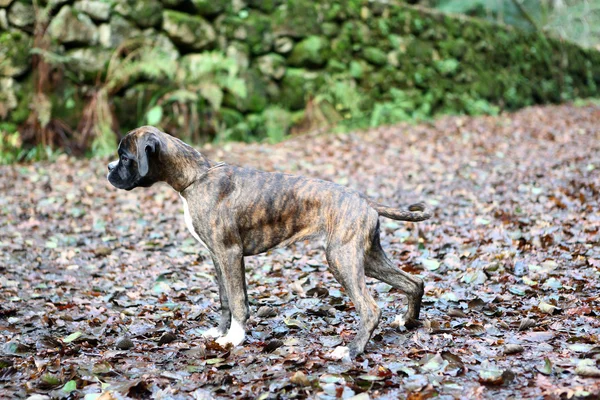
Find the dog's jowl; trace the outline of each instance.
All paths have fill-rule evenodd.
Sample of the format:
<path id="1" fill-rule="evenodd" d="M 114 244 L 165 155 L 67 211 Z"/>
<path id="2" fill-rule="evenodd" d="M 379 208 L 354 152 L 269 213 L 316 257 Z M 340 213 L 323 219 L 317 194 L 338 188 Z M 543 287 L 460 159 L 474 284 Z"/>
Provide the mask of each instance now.
<path id="1" fill-rule="evenodd" d="M 119 160 L 109 164 L 108 181 L 119 189 L 131 190 L 136 187 L 147 187 L 159 181 L 165 182 L 178 192 L 183 200 L 186 224 L 192 235 L 208 248 L 215 266 L 221 302 L 221 320 L 219 326 L 207 332 L 223 345 L 230 343 L 235 346 L 243 342 L 245 322 L 250 317 L 244 272 L 244 256 L 256 255 L 277 246 L 281 246 L 305 239 L 323 239 L 330 270 L 352 300 L 360 316 L 360 326 L 355 338 L 349 346 L 349 356 L 361 354 L 379 321 L 381 311 L 365 286 L 365 276 L 376 278 L 403 291 L 408 299 L 408 309 L 405 319 L 407 327 L 416 326 L 419 315 L 423 288 L 422 280 L 404 272 L 388 259 L 379 242 L 379 216 L 406 221 L 422 221 L 432 216 L 422 204 L 411 205 L 406 211 L 375 203 L 360 193 L 327 181 L 279 173 L 271 173 L 214 162 L 178 139 L 149 126 L 145 126 L 128 133 L 121 142 L 119 148 Z"/>

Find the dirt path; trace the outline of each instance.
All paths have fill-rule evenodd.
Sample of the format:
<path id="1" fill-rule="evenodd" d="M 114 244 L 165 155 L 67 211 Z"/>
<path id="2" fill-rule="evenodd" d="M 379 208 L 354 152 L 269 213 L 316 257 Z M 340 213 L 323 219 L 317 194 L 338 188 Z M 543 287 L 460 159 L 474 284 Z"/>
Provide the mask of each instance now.
<path id="1" fill-rule="evenodd" d="M 559 106 L 529 109 L 502 117 L 448 118 L 417 126 L 402 125 L 353 134 L 296 138 L 274 146 L 234 144 L 204 150 L 212 159 L 328 179 L 363 191 L 382 202 L 395 206 L 425 199 L 436 211 L 433 220 L 415 226 L 382 219 L 382 244 L 400 267 L 426 279 L 426 293 L 420 330 L 394 328 L 395 317 L 403 312 L 403 295 L 374 280 L 370 285 L 384 311 L 382 321 L 364 356 L 349 365 L 324 360 L 329 350 L 352 339 L 356 325 L 354 309 L 328 271 L 319 243 L 304 243 L 246 259 L 253 316 L 245 345 L 228 352 L 201 338 L 201 333 L 216 322 L 218 298 L 212 267 L 205 252 L 186 231 L 177 194 L 165 186 L 127 192 L 114 190 L 105 180 L 105 162 L 62 159 L 58 163 L 0 167 L 0 343 L 0 397 L 27 398 L 32 392 L 65 398 L 74 387 L 80 396 L 105 390 L 104 398 L 183 398 L 336 398 L 367 392 L 371 398 L 493 398 L 599 398 L 600 385 L 600 107 Z M 118 340 L 127 335 L 133 342 Z"/>

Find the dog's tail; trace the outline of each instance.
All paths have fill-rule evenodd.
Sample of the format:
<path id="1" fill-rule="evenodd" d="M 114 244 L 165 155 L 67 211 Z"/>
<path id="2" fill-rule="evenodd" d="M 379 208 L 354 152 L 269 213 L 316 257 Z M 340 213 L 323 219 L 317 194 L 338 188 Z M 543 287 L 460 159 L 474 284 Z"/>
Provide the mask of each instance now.
<path id="1" fill-rule="evenodd" d="M 424 203 L 418 203 L 410 205 L 407 210 L 386 206 L 368 199 L 369 203 L 381 216 L 396 220 L 417 222 L 429 219 L 432 215 L 431 211 L 428 209 Z"/>

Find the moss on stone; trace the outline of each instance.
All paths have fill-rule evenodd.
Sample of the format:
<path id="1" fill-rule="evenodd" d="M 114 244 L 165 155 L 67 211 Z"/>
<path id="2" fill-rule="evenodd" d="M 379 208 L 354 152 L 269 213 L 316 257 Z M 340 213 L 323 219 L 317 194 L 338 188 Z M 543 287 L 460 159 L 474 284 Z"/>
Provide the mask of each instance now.
<path id="1" fill-rule="evenodd" d="M 260 10 L 266 13 L 270 13 L 274 11 L 276 7 L 283 3 L 283 0 L 247 0 L 247 3 L 249 7 L 255 8 Z"/>
<path id="2" fill-rule="evenodd" d="M 0 75 L 10 77 L 19 77 L 26 73 L 30 68 L 30 50 L 33 42 L 30 36 L 20 31 L 15 31 L 4 32 L 0 34 Z"/>
<path id="3" fill-rule="evenodd" d="M 186 49 L 199 50 L 210 48 L 214 43 L 216 39 L 216 34 L 211 24 L 201 17 L 197 16 L 192 16 L 188 14 L 171 10 L 165 10 L 163 13 L 163 29 L 174 43 Z"/>
<path id="4" fill-rule="evenodd" d="M 289 36 L 298 38 L 302 38 L 311 35 L 320 34 L 320 24 L 316 22 L 321 19 L 321 13 L 319 9 L 319 2 L 311 0 L 288 0 L 276 9 L 272 15 L 273 32 L 278 36 Z"/>
<path id="5" fill-rule="evenodd" d="M 194 6 L 197 13 L 203 16 L 213 16 L 223 12 L 226 8 L 230 1 L 224 0 L 190 0 Z"/>
<path id="6" fill-rule="evenodd" d="M 278 103 L 290 110 L 299 110 L 305 107 L 307 97 L 316 92 L 318 77 L 319 74 L 302 69 L 288 68 L 282 82 L 281 98 L 280 98 Z"/>
<path id="7" fill-rule="evenodd" d="M 527 33 L 482 21 L 434 13 L 399 2 L 377 2 L 366 0 L 248 0 L 243 2 L 222 0 L 79 0 L 74 3 L 58 0 L 48 33 L 60 44 L 65 44 L 74 61 L 65 67 L 86 82 L 102 70 L 108 52 L 129 38 L 163 36 L 159 45 L 182 66 L 187 58 L 178 55 L 218 49 L 234 59 L 247 88 L 248 97 L 236 97 L 226 91 L 222 111 L 217 116 L 227 128 L 223 138 L 251 140 L 253 135 L 280 139 L 280 133 L 289 131 L 288 122 L 294 123 L 293 111 L 304 109 L 310 98 L 327 99 L 330 109 L 360 126 L 426 117 L 439 113 L 495 113 L 499 107 L 513 109 L 535 103 L 556 102 L 580 96 L 597 96 L 600 85 L 600 52 L 549 38 L 540 33 Z M 33 91 L 29 74 L 31 38 L 22 32 L 10 31 L 0 34 L 0 75 L 21 83 L 17 106 L 10 114 L 11 121 L 21 122 L 29 113 L 27 96 Z M 166 88 L 156 85 L 127 89 L 113 99 L 119 111 L 118 119 L 127 128 L 141 118 L 133 108 L 150 101 L 149 93 L 159 93 Z M 98 21 L 110 21 L 97 28 L 86 13 Z M 105 50 L 95 48 L 97 40 Z M 163 10 L 163 5 L 177 10 Z M 376 108 L 376 118 L 369 117 Z M 57 100 L 65 94 L 58 91 Z M 2 22 L 3 29 L 10 29 Z"/>
<path id="8" fill-rule="evenodd" d="M 363 58 L 372 64 L 379 66 L 384 66 L 387 62 L 387 54 L 379 48 L 373 47 L 368 47 L 363 50 Z"/>
<path id="9" fill-rule="evenodd" d="M 244 113 L 252 113 L 261 112 L 267 105 L 268 100 L 267 85 L 265 81 L 257 70 L 250 69 L 241 74 L 240 78 L 244 81 L 246 88 L 246 97 L 241 97 L 229 95 L 225 97 L 225 104 L 230 107 L 234 108 Z"/>
<path id="10" fill-rule="evenodd" d="M 47 31 L 50 37 L 63 44 L 74 45 L 95 45 L 98 41 L 98 30 L 88 15 L 79 12 L 67 5 L 62 7 L 57 15 L 53 18 L 48 27 Z"/>
<path id="11" fill-rule="evenodd" d="M 286 61 L 284 57 L 278 54 L 272 53 L 256 58 L 256 64 L 259 71 L 265 76 L 278 80 L 282 78 L 285 74 L 286 68 Z"/>
<path id="12" fill-rule="evenodd" d="M 261 55 L 270 52 L 273 47 L 274 37 L 272 30 L 272 26 L 271 19 L 267 15 L 255 10 L 251 10 L 242 17 L 235 15 L 227 15 L 220 23 L 220 31 L 228 40 L 237 40 L 247 44 L 252 55 Z"/>
<path id="13" fill-rule="evenodd" d="M 328 38 L 332 38 L 336 36 L 339 32 L 340 28 L 338 24 L 334 22 L 326 22 L 322 24 L 321 28 L 323 35 L 327 36 Z"/>
<path id="14" fill-rule="evenodd" d="M 298 43 L 294 48 L 288 60 L 290 65 L 300 67 L 320 67 L 325 65 L 330 54 L 330 49 L 328 40 L 319 36 L 310 36 Z"/>
<path id="15" fill-rule="evenodd" d="M 81 83 L 86 81 L 92 83 L 95 81 L 104 73 L 113 51 L 105 49 L 92 47 L 69 50 L 66 55 L 70 60 L 66 68 L 73 73 L 78 78 Z"/>
<path id="16" fill-rule="evenodd" d="M 157 0 L 146 0 L 142 1 L 136 0 L 116 0 L 116 4 L 114 10 L 121 15 L 130 19 L 136 23 L 140 27 L 145 28 L 157 26 L 161 24 L 163 5 Z"/>

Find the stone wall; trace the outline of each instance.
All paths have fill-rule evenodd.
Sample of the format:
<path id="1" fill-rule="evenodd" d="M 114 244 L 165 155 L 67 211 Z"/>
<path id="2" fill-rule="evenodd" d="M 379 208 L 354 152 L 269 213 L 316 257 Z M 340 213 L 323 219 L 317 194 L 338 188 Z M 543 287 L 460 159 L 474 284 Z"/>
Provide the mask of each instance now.
<path id="1" fill-rule="evenodd" d="M 196 105 L 199 116 L 214 119 L 213 129 L 228 131 L 229 138 L 244 139 L 288 132 L 294 124 L 307 124 L 304 111 L 310 98 L 321 110 L 311 117 L 327 120 L 363 120 L 376 124 L 442 113 L 482 113 L 580 97 L 597 96 L 600 82 L 600 56 L 598 52 L 536 34 L 528 34 L 506 27 L 475 20 L 443 15 L 390 0 L 229 0 L 47 0 L 51 5 L 51 18 L 47 31 L 52 43 L 51 49 L 61 66 L 61 78 L 52 89 L 53 113 L 75 128 L 87 95 L 104 79 L 108 62 L 116 48 L 126 40 L 138 37 L 152 38 L 154 47 L 160 47 L 167 59 L 175 61 L 178 71 L 171 75 L 149 79 L 142 74 L 115 93 L 111 99 L 122 132 L 145 120 L 149 108 L 157 104 L 155 93 L 165 93 L 183 85 L 176 77 L 199 54 L 219 52 L 237 65 L 232 74 L 244 84 L 246 95 L 235 94 L 226 84 L 216 85 L 218 103 L 201 96 Z M 30 110 L 33 88 L 31 65 L 35 11 L 31 0 L 0 0 L 0 116 L 5 126 L 17 126 L 25 121 Z M 166 122 L 173 109 L 164 107 L 164 124 L 177 124 L 176 117 Z"/>

